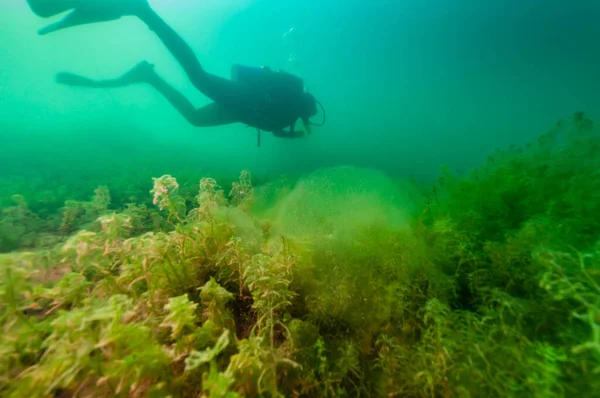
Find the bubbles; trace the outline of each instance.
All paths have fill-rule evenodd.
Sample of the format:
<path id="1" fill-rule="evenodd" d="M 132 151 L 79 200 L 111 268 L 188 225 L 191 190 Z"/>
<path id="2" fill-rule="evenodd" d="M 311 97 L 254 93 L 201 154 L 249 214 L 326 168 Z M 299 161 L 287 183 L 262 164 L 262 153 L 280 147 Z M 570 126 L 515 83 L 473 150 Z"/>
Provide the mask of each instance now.
<path id="1" fill-rule="evenodd" d="M 295 27 L 291 27 L 286 31 L 282 34 L 282 38 L 286 68 L 291 71 L 295 71 L 298 67 L 298 53 L 300 40 L 298 31 Z"/>
<path id="2" fill-rule="evenodd" d="M 293 27 L 291 28 L 283 34 L 283 38 L 285 39 L 289 36 L 294 34 L 295 31 Z"/>

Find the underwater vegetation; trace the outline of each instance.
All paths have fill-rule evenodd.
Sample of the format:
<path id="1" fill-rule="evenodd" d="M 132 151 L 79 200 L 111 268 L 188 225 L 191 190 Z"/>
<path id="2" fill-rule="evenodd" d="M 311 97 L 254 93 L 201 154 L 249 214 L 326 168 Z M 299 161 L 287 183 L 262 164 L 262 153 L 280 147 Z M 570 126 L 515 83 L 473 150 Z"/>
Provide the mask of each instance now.
<path id="1" fill-rule="evenodd" d="M 21 195 L 4 198 L 0 226 L 0 344 L 0 395 L 8 397 L 145 397 L 277 397 L 527 397 L 600 396 L 600 228 L 600 135 L 591 121 L 579 112 L 569 122 L 561 122 L 523 148 L 512 147 L 489 156 L 488 162 L 462 178 L 444 170 L 433 186 L 422 186 L 392 179 L 379 171 L 345 167 L 318 170 L 295 181 L 279 180 L 255 183 L 247 171 L 226 188 L 208 176 L 192 186 L 165 174 L 146 187 L 147 197 L 112 203 L 110 189 L 100 185 L 87 199 L 32 205 Z"/>

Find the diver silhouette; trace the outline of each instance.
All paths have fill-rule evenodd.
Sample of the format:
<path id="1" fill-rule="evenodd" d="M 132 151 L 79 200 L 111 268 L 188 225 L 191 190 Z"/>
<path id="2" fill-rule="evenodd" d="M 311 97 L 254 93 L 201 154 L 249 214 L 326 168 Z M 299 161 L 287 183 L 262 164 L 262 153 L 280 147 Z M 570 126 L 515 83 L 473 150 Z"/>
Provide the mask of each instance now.
<path id="1" fill-rule="evenodd" d="M 187 43 L 152 9 L 147 0 L 27 0 L 29 7 L 36 15 L 47 18 L 72 9 L 63 19 L 39 30 L 40 35 L 79 25 L 114 20 L 124 16 L 135 16 L 153 31 L 183 68 L 192 85 L 214 102 L 198 109 L 183 95 L 170 85 L 155 72 L 153 65 L 144 60 L 128 72 L 115 79 L 97 80 L 66 72 L 56 74 L 56 82 L 66 85 L 99 88 L 117 88 L 139 83 L 148 83 L 162 94 L 175 109 L 193 126 L 203 127 L 216 126 L 239 122 L 255 128 L 258 133 L 258 144 L 260 144 L 260 130 L 271 132 L 274 136 L 284 138 L 298 138 L 311 133 L 310 125 L 322 125 L 313 123 L 309 119 L 317 114 L 317 100 L 305 90 L 303 80 L 297 76 L 281 71 L 274 71 L 267 67 L 250 67 L 236 64 L 232 66 L 230 80 L 206 72 Z M 306 132 L 295 130 L 295 125 L 298 119 L 302 120 Z"/>

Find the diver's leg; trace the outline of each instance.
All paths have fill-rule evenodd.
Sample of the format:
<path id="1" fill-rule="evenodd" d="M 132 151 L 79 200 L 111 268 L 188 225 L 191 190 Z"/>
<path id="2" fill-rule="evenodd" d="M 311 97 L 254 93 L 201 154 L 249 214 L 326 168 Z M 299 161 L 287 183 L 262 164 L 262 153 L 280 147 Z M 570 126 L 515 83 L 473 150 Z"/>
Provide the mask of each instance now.
<path id="1" fill-rule="evenodd" d="M 180 64 L 184 70 L 192 84 L 205 95 L 214 101 L 224 104 L 240 104 L 242 97 L 251 93 L 244 90 L 242 86 L 233 81 L 216 76 L 206 72 L 202 67 L 189 45 L 153 10 L 149 6 L 141 9 L 136 13 L 139 19 L 143 22 L 154 32 Z"/>
<path id="2" fill-rule="evenodd" d="M 192 50 L 187 44 L 149 5 L 146 0 L 121 0 L 122 3 L 136 5 L 128 7 L 127 12 L 135 15 L 149 27 L 160 39 L 171 53 L 182 66 L 191 82 L 202 92 L 205 85 L 205 81 L 209 78 L 208 74 L 204 71 Z M 95 21 L 94 16 L 89 14 L 109 14 L 117 17 L 122 13 L 117 0 L 27 0 L 28 5 L 35 14 L 42 17 L 49 17 L 68 10 L 75 9 L 71 14 L 84 13 L 88 17 L 85 22 L 90 23 Z"/>
<path id="3" fill-rule="evenodd" d="M 183 68 L 191 83 L 206 96 L 215 101 L 230 107 L 243 106 L 256 100 L 254 91 L 248 89 L 236 82 L 213 75 L 204 71 L 201 65 L 190 47 L 150 6 L 146 0 L 28 0 L 29 7 L 41 16 L 49 16 L 73 8 L 72 12 L 59 21 L 39 30 L 39 34 L 45 34 L 73 26 L 116 19 L 123 15 L 135 15 L 155 33 Z"/>
<path id="4" fill-rule="evenodd" d="M 239 120 L 219 104 L 213 103 L 197 109 L 193 105 L 188 99 L 170 85 L 156 73 L 155 73 L 145 81 L 162 94 L 175 109 L 192 125 L 198 127 L 205 127 L 216 126 L 238 122 Z"/>
<path id="5" fill-rule="evenodd" d="M 215 103 L 211 103 L 201 108 L 195 110 L 193 117 L 190 123 L 197 127 L 211 127 L 224 125 L 239 122 L 239 120 L 219 104 Z"/>
<path id="6" fill-rule="evenodd" d="M 64 72 L 57 74 L 56 79 L 57 82 L 65 85 L 74 86 L 96 88 L 116 88 L 123 87 L 138 83 L 145 83 L 149 84 L 162 94 L 175 109 L 191 124 L 195 126 L 202 127 L 214 126 L 238 122 L 237 118 L 232 115 L 223 108 L 215 104 L 210 104 L 197 110 L 192 103 L 183 95 L 171 86 L 154 71 L 154 65 L 144 61 L 137 65 L 131 70 L 120 77 L 115 79 L 97 80 L 91 79 L 75 74 Z"/>

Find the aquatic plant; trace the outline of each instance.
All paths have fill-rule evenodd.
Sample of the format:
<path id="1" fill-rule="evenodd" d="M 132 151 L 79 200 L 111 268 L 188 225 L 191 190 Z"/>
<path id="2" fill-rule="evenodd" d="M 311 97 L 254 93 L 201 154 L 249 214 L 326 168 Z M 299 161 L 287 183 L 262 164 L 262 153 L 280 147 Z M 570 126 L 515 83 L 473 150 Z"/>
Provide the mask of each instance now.
<path id="1" fill-rule="evenodd" d="M 4 207 L 0 224 L 3 250 L 22 249 L 0 255 L 0 393 L 4 396 L 212 396 L 298 396 L 525 397 L 596 396 L 600 390 L 600 237 L 596 224 L 600 214 L 600 136 L 585 115 L 577 113 L 570 122 L 561 122 L 525 148 L 510 148 L 496 154 L 466 177 L 455 177 L 445 169 L 437 183 L 422 192 L 414 185 L 393 180 L 379 171 L 344 167 L 317 170 L 295 182 L 279 181 L 256 185 L 245 170 L 227 193 L 212 177 L 202 177 L 193 190 L 170 175 L 155 178 L 147 199 L 113 204 L 113 194 L 101 183 L 91 200 L 68 200 L 53 218 L 36 214 L 19 195 Z M 57 237 L 54 241 L 40 238 L 49 233 Z"/>

